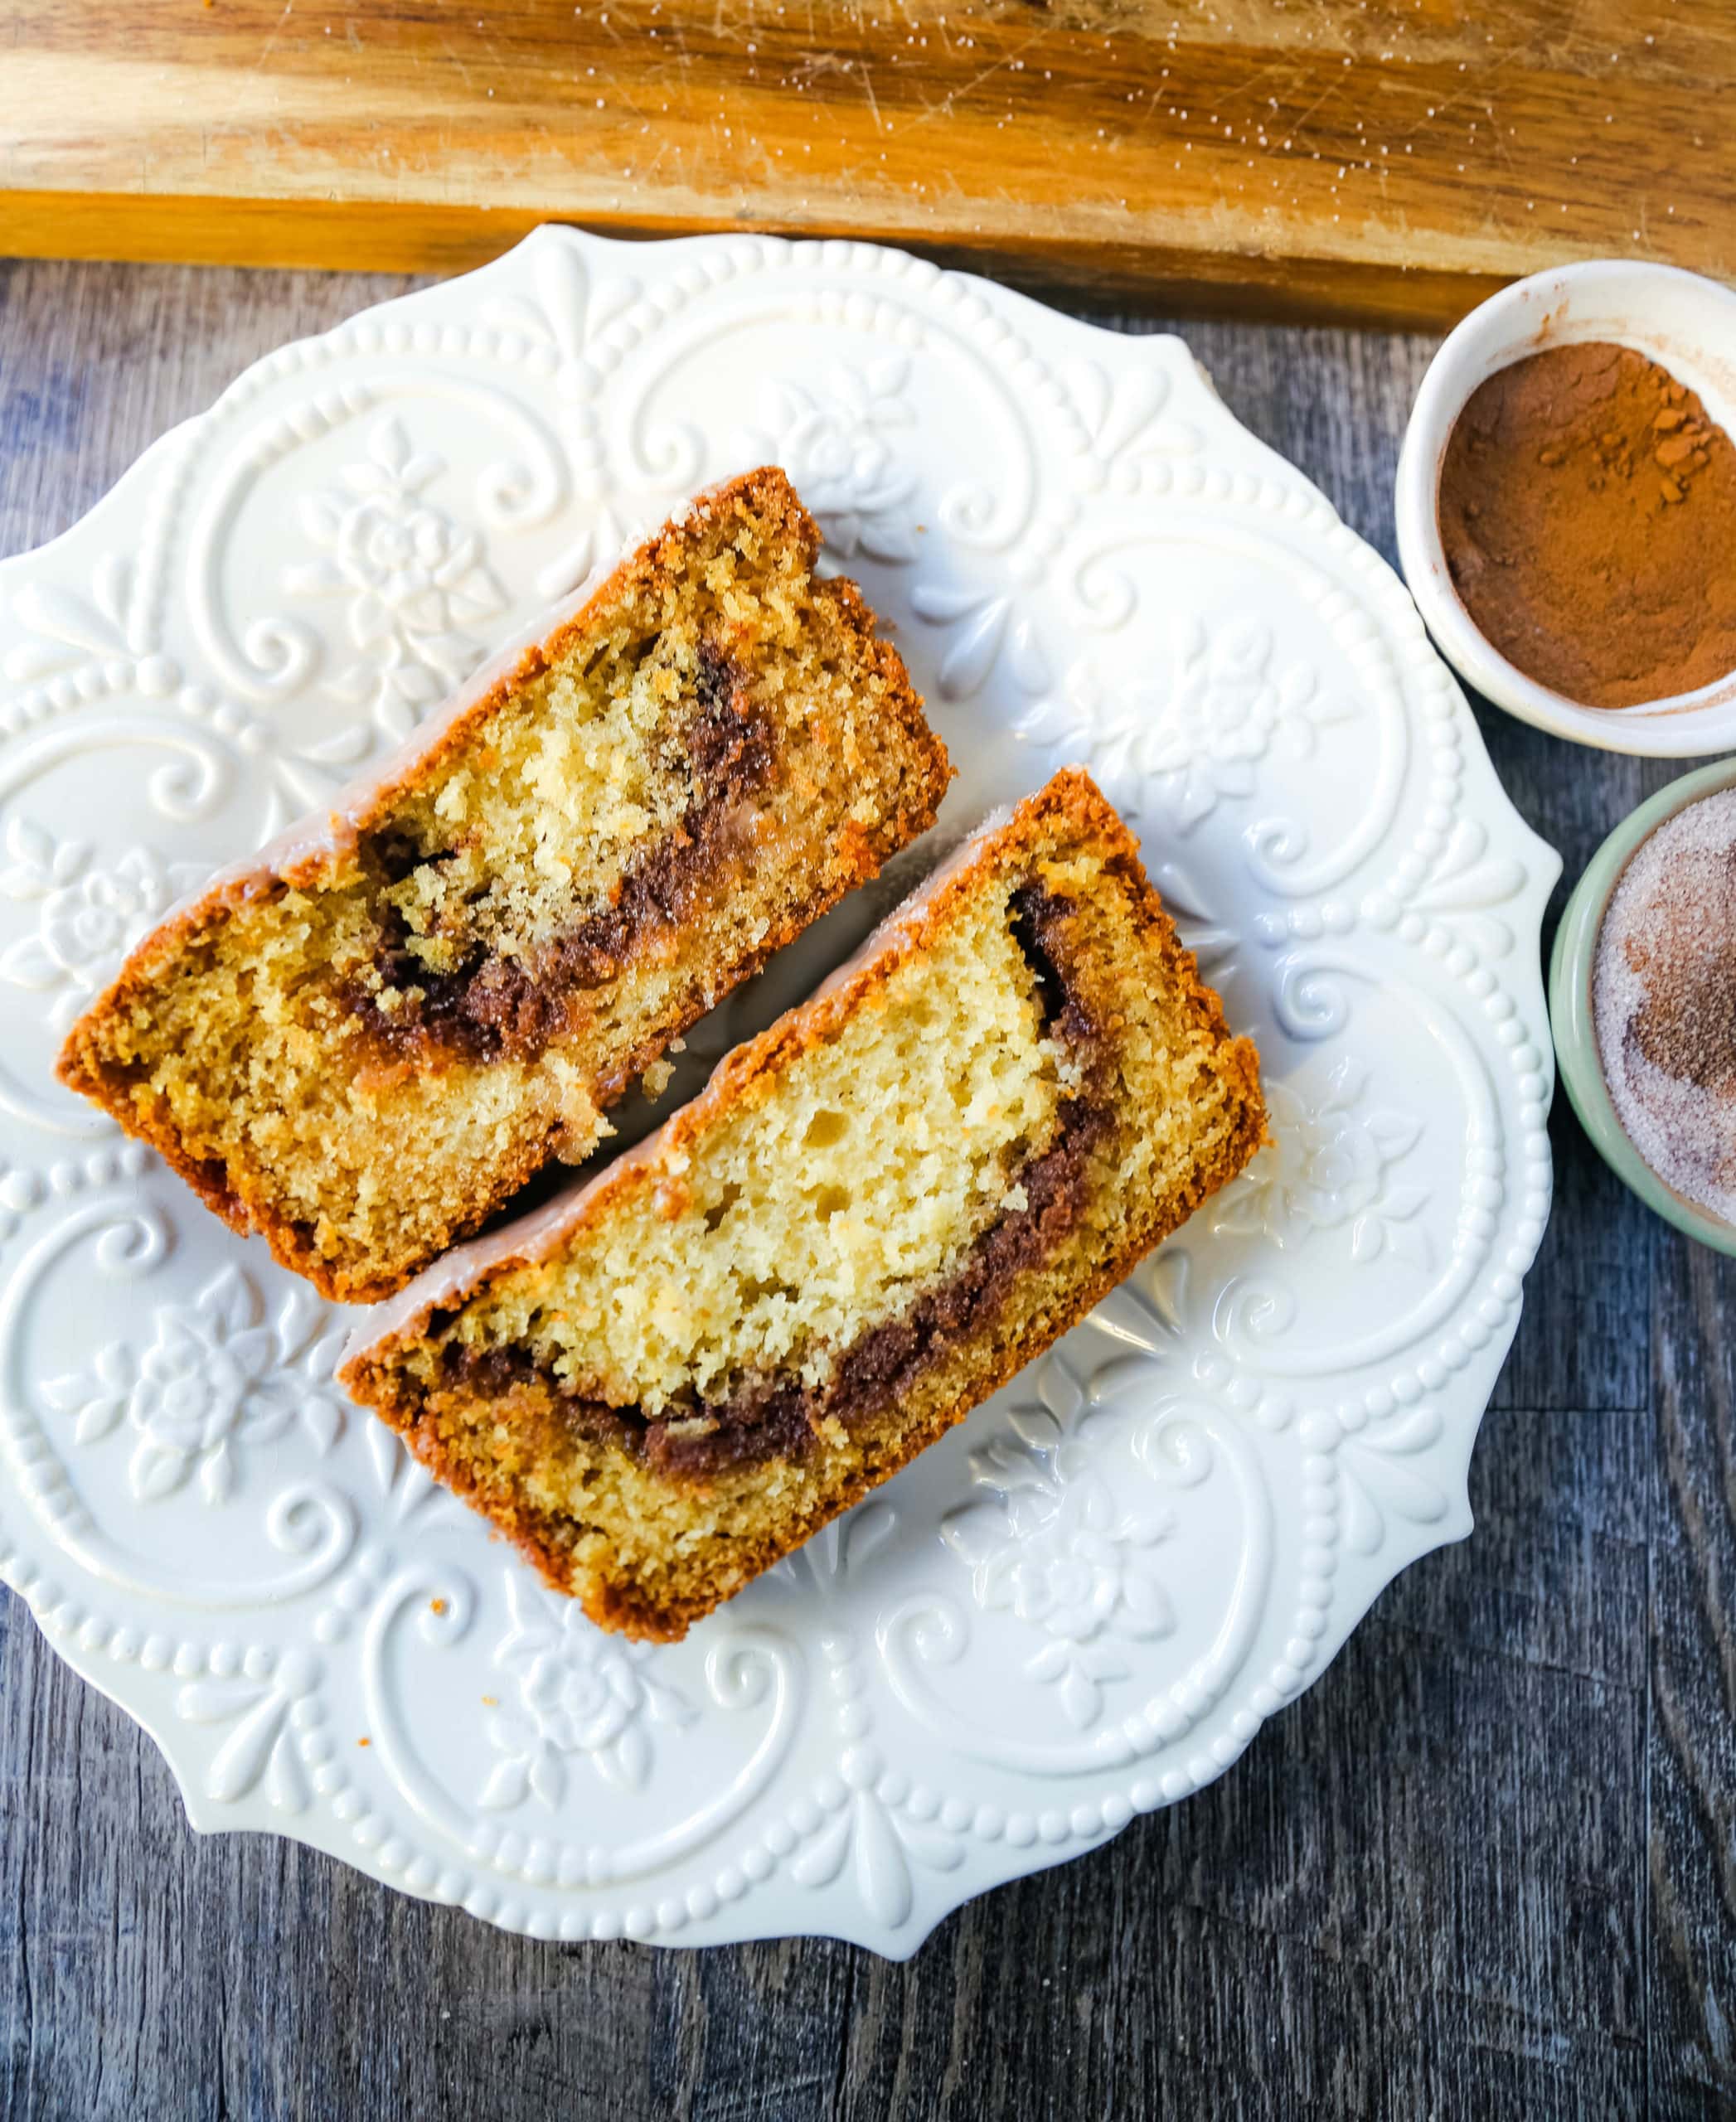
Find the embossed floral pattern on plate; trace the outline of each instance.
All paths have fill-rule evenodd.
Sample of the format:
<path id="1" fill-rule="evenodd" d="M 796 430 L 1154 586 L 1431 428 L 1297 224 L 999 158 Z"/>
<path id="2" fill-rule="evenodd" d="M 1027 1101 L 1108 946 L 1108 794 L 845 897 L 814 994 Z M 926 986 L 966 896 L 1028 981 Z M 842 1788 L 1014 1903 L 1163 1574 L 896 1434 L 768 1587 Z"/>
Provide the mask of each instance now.
<path id="1" fill-rule="evenodd" d="M 1550 1072 L 1535 946 L 1554 863 L 1501 795 L 1464 704 L 1394 578 L 1300 477 L 1235 426 L 1177 340 L 1113 337 L 895 252 L 730 237 L 635 247 L 545 230 L 491 267 L 270 356 L 153 450 L 66 539 L 0 569 L 0 1559 L 60 1650 L 159 1735 L 197 1825 L 289 1832 L 392 1883 L 534 1935 L 696 1942 L 819 1929 L 904 1955 L 965 1897 L 1089 1847 L 1218 1774 L 1318 1671 L 1382 1583 L 1467 1524 L 1462 1468 L 1548 1209 Z M 333 787 L 628 535 L 706 482 L 765 456 L 783 460 L 904 652 L 961 769 L 943 833 L 1080 757 L 1134 816 L 1186 939 L 1263 1054 L 1275 1138 L 1246 1171 L 1046 1358 L 874 1497 L 672 1647 L 601 1635 L 332 1388 L 344 1318 L 217 1224 L 159 1165 L 51 1080 L 59 1035 L 174 897 Z M 851 906 L 693 1038 L 703 1059 L 767 1019 L 861 930 Z"/>

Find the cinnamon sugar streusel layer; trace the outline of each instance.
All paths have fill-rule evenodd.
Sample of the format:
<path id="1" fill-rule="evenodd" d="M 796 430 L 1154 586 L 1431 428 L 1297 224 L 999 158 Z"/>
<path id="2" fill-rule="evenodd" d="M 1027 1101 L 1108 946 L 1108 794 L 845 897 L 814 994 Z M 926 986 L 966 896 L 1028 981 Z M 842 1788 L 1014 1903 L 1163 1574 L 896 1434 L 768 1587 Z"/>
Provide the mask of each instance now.
<path id="1" fill-rule="evenodd" d="M 342 1373 L 352 1390 L 401 1432 L 428 1466 L 520 1543 L 546 1577 L 608 1628 L 672 1638 L 919 1451 L 1071 1325 L 1254 1152 L 1265 1126 L 1254 1049 L 1232 1036 L 1148 884 L 1127 831 L 1084 773 L 1071 772 L 981 833 L 811 1001 L 728 1059 L 701 1097 L 598 1179 L 431 1270 L 372 1322 Z"/>
<path id="2" fill-rule="evenodd" d="M 818 532 L 781 472 L 766 468 L 710 491 L 588 592 L 553 630 L 477 681 L 383 771 L 213 886 L 148 938 L 66 1041 L 61 1073 L 159 1150 L 236 1227 L 263 1232 L 279 1259 L 342 1299 L 381 1297 L 484 1221 L 552 1156 L 579 1161 L 609 1132 L 604 1112 L 695 1019 L 931 822 L 951 770 L 902 666 L 851 583 L 816 576 Z"/>

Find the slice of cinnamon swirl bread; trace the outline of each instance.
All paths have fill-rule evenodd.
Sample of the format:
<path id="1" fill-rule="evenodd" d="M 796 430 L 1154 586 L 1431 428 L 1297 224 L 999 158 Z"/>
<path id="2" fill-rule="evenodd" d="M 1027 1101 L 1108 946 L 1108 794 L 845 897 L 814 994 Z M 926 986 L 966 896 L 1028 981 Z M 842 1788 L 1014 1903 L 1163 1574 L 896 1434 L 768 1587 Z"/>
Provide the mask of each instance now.
<path id="1" fill-rule="evenodd" d="M 1085 774 L 1071 771 L 979 834 L 807 1003 L 726 1059 L 702 1095 L 594 1181 L 435 1267 L 365 1328 L 342 1373 L 351 1391 L 404 1433 L 425 1464 L 518 1542 L 544 1574 L 607 1628 L 672 1639 L 914 1456 L 1064 1331 L 1253 1154 L 1265 1122 L 1254 1047 L 1234 1037 L 1147 881 L 1130 836 Z"/>
<path id="2" fill-rule="evenodd" d="M 153 1145 L 236 1228 L 262 1231 L 279 1258 L 338 1298 L 381 1297 L 483 1221 L 552 1155 L 579 1161 L 609 1130 L 602 1114 L 699 1015 L 932 822 L 951 770 L 903 668 L 851 584 L 815 576 L 818 532 L 781 472 L 767 468 L 710 492 L 604 579 L 544 638 L 480 678 L 384 770 L 208 889 L 147 938 L 67 1040 L 60 1073 Z"/>

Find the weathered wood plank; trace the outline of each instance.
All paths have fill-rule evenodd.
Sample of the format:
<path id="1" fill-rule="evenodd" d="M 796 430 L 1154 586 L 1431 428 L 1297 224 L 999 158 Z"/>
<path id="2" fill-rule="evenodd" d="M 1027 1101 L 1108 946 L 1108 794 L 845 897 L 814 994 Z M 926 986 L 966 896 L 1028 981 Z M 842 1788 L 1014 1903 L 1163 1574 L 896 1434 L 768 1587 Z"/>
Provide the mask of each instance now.
<path id="1" fill-rule="evenodd" d="M 1736 23 L 1716 0 L 1512 0 L 1501 9 L 1268 0 L 899 0 L 878 10 L 859 1 L 497 0 L 473 10 L 355 0 L 338 17 L 276 0 L 131 0 L 123 37 L 108 10 L 13 0 L 6 29 L 8 119 L 0 171 L 0 247 L 35 254 L 451 269 L 492 254 L 543 218 L 639 233 L 761 228 L 915 243 L 1030 281 L 1119 293 L 1130 307 L 1242 298 L 1287 314 L 1435 322 L 1461 312 L 1497 280 L 1572 256 L 1641 254 L 1729 276 L 1736 271 L 1736 172 L 1708 94 L 1736 75 Z"/>
<path id="2" fill-rule="evenodd" d="M 1653 1330 L 1657 1377 L 1648 1673 L 1647 1761 L 1650 1792 L 1646 1921 L 1652 2092 L 1659 2112 L 1736 2113 L 1736 1354 L 1725 1325 L 1736 1304 L 1736 1265 L 1667 1233 L 1657 1249 Z"/>

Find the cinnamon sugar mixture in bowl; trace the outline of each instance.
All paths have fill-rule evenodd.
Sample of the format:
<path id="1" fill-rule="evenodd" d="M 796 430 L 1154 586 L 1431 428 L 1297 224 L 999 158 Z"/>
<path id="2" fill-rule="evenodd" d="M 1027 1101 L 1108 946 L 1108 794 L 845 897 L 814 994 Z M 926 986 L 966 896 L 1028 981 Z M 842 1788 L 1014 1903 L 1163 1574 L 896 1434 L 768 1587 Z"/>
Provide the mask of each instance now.
<path id="1" fill-rule="evenodd" d="M 1611 897 L 1599 932 L 1592 976 L 1592 992 L 1600 1059 L 1616 1116 L 1648 1165 L 1675 1192 L 1736 1224 L 1736 788 L 1692 802 L 1652 832 L 1634 853 Z"/>

